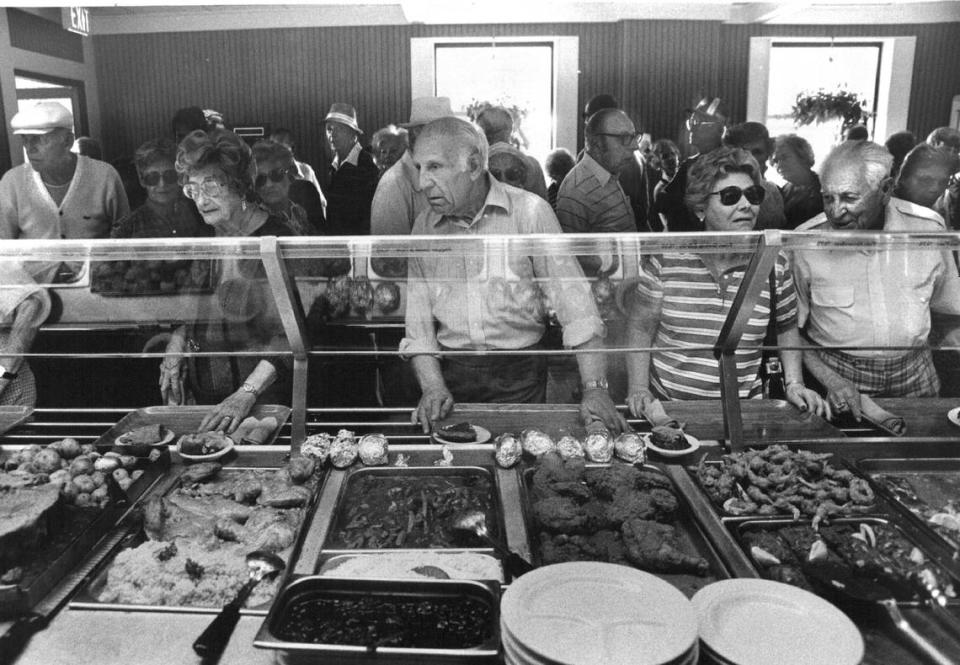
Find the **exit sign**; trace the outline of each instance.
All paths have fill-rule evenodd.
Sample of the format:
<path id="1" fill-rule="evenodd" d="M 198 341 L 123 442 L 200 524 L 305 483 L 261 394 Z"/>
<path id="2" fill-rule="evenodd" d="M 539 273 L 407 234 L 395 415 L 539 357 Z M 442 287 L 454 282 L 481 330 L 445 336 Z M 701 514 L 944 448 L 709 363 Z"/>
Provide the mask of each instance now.
<path id="1" fill-rule="evenodd" d="M 72 32 L 87 36 L 90 34 L 90 18 L 88 9 L 81 7 L 68 7 L 62 9 L 62 23 L 64 28 Z"/>

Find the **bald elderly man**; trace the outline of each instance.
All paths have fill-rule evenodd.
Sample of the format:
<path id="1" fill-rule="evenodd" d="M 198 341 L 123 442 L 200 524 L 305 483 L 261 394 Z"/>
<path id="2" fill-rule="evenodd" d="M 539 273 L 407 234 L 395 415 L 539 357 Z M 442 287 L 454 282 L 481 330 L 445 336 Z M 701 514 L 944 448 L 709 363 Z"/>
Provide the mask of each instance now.
<path id="1" fill-rule="evenodd" d="M 926 397 L 938 395 L 939 381 L 927 343 L 931 327 L 931 310 L 948 315 L 960 315 L 960 278 L 952 258 L 945 251 L 918 249 L 838 249 L 800 250 L 794 253 L 794 273 L 799 305 L 799 323 L 807 338 L 819 348 L 804 352 L 804 364 L 827 390 L 827 401 L 831 411 L 850 412 L 859 420 L 863 407 L 860 394 L 885 397 Z M 884 147 L 869 141 L 846 141 L 832 150 L 822 166 L 821 187 L 825 211 L 802 225 L 797 230 L 864 232 L 933 232 L 945 230 L 942 219 L 932 210 L 891 196 L 893 182 L 889 175 L 893 158 Z"/>

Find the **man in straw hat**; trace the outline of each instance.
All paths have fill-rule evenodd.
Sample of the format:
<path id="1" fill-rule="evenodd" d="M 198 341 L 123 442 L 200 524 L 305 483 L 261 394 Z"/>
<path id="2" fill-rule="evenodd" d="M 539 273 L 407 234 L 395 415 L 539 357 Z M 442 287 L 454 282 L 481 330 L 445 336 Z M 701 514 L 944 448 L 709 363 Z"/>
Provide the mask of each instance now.
<path id="1" fill-rule="evenodd" d="M 0 237 L 8 239 L 24 238 L 28 239 L 89 238 L 108 237 L 113 222 L 129 212 L 128 202 L 118 172 L 109 164 L 70 152 L 74 142 L 73 117 L 69 110 L 57 102 L 42 102 L 17 113 L 10 122 L 13 133 L 21 137 L 28 162 L 9 170 L 0 181 L 0 207 L 2 222 Z"/>
<path id="2" fill-rule="evenodd" d="M 379 175 L 378 169 L 370 153 L 363 151 L 358 140 L 362 132 L 357 123 L 357 112 L 351 104 L 333 103 L 325 119 L 327 138 L 334 155 L 330 169 L 330 177 L 327 189 L 327 235 L 368 235 L 370 231 L 370 210 Z"/>
<path id="3" fill-rule="evenodd" d="M 449 97 L 422 97 L 412 100 L 410 121 L 399 126 L 407 130 L 409 147 L 397 163 L 384 173 L 377 187 L 371 211 L 371 232 L 375 235 L 408 235 L 417 216 L 430 206 L 419 185 L 419 174 L 412 158 L 415 142 L 424 125 L 438 118 L 454 116 Z"/>

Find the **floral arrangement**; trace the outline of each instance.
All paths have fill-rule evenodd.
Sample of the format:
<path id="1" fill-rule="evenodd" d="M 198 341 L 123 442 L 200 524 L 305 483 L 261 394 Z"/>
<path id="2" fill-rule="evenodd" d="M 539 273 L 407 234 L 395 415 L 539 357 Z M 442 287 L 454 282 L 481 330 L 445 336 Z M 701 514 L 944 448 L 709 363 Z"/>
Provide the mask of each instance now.
<path id="1" fill-rule="evenodd" d="M 873 115 L 864 108 L 865 100 L 861 100 L 857 93 L 846 91 L 841 89 L 831 92 L 821 88 L 815 92 L 802 92 L 797 95 L 795 104 L 792 108 L 792 116 L 795 123 L 798 127 L 840 119 L 842 123 L 841 131 L 860 123 Z"/>
<path id="2" fill-rule="evenodd" d="M 475 122 L 477 118 L 484 110 L 494 107 L 501 107 L 506 109 L 511 115 L 514 121 L 514 126 L 519 127 L 527 114 L 527 109 L 521 107 L 516 104 L 511 104 L 503 99 L 496 102 L 484 101 L 473 99 L 470 104 L 466 107 L 465 111 L 470 120 Z"/>

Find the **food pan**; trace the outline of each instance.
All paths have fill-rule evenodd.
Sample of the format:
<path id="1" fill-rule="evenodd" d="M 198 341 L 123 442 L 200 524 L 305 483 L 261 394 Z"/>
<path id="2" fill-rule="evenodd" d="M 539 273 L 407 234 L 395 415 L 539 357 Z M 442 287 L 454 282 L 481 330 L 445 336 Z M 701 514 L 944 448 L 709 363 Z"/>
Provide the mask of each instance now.
<path id="1" fill-rule="evenodd" d="M 499 655 L 499 585 L 491 582 L 440 580 L 419 581 L 407 580 L 350 580 L 328 577 L 306 576 L 295 579 L 284 588 L 254 639 L 254 647 L 275 650 L 281 663 L 389 663 L 393 665 L 415 665 L 421 663 L 497 663 Z M 463 623 L 465 645 L 457 644 L 458 632 L 452 625 L 442 630 L 432 627 L 433 622 L 417 626 L 425 639 L 435 639 L 441 641 L 428 647 L 392 646 L 384 644 L 392 636 L 399 639 L 404 629 L 414 629 L 411 621 L 394 623 L 388 630 L 395 631 L 388 634 L 377 633 L 372 623 L 380 619 L 396 621 L 403 605 L 431 607 L 420 603 L 433 603 L 449 607 L 453 604 L 451 621 Z M 323 614 L 318 610 L 317 621 L 301 618 L 299 626 L 290 625 L 307 604 L 326 604 L 326 609 L 336 611 L 336 605 L 348 606 L 361 602 L 369 613 L 358 629 L 365 634 L 354 640 L 344 637 L 345 644 L 317 643 L 323 636 L 316 634 L 295 639 L 298 627 L 307 630 L 319 629 L 338 616 L 355 619 L 358 615 L 358 608 L 345 609 L 338 614 Z"/>
<path id="2" fill-rule="evenodd" d="M 956 510 L 960 510 L 960 458 L 889 458 L 885 459 L 863 459 L 856 462 L 855 468 L 869 479 L 877 493 L 889 502 L 910 526 L 922 533 L 953 566 L 953 574 L 960 574 L 960 564 L 957 560 L 957 553 L 960 548 L 960 531 L 930 521 L 930 517 L 939 513 L 946 513 L 945 508 L 949 503 Z"/>
<path id="3" fill-rule="evenodd" d="M 754 519 L 728 524 L 734 537 L 762 576 L 777 581 L 785 581 L 811 590 L 809 581 L 797 567 L 788 564 L 789 570 L 784 572 L 793 577 L 796 581 L 779 577 L 771 573 L 772 565 L 766 565 L 756 560 L 746 539 L 746 534 L 761 531 L 774 533 L 786 528 L 804 529 L 804 537 L 812 541 L 816 540 L 816 534 L 811 523 L 779 519 Z M 952 586 L 954 591 L 960 591 L 960 586 L 956 577 L 937 563 L 911 535 L 895 523 L 887 519 L 876 517 L 840 518 L 831 521 L 831 525 L 850 525 L 856 527 L 862 524 L 874 525 L 883 525 L 891 529 L 912 548 L 919 550 L 927 561 L 926 567 L 936 575 L 938 589 L 945 590 Z M 905 607 L 923 607 L 925 600 L 918 590 L 915 600 L 906 600 L 898 601 L 898 605 Z M 947 598 L 948 604 L 960 606 L 960 602 L 955 598 Z M 808 547 L 805 540 L 797 549 L 802 550 Z M 831 554 L 831 558 L 837 558 L 835 554 Z M 842 562 L 842 558 L 836 559 Z"/>
<path id="4" fill-rule="evenodd" d="M 783 474 L 778 478 L 763 474 L 752 474 L 758 476 L 761 482 L 774 480 L 773 486 L 763 489 L 766 498 L 755 499 L 748 494 L 759 488 L 750 475 L 739 481 L 733 474 L 727 474 L 725 479 L 734 481 L 730 486 L 731 496 L 720 497 L 713 488 L 705 486 L 701 477 L 719 471 L 729 470 L 733 463 L 729 458 L 742 452 L 725 456 L 726 460 L 707 460 L 705 456 L 698 465 L 686 467 L 688 472 L 698 487 L 706 496 L 724 521 L 735 521 L 741 518 L 764 518 L 771 519 L 793 517 L 800 519 L 811 519 L 820 511 L 827 517 L 883 516 L 879 501 L 875 498 L 869 503 L 857 503 L 849 499 L 850 483 L 857 480 L 857 492 L 872 492 L 867 483 L 854 472 L 846 468 L 844 460 L 835 454 L 826 459 L 832 469 L 831 474 L 840 474 L 841 481 L 830 478 L 817 478 L 814 472 L 808 477 L 794 471 L 793 479 L 777 485 L 775 481 L 785 479 L 789 474 Z M 812 495 L 816 490 L 809 487 L 823 482 L 825 487 L 841 486 L 847 490 L 846 498 L 829 498 L 839 507 L 839 511 L 813 496 L 806 497 L 813 501 L 813 507 L 794 515 L 786 503 L 782 508 L 775 505 L 776 500 L 783 496 L 791 496 L 808 492 Z M 814 458 L 823 454 L 810 451 L 788 450 L 794 460 L 802 460 L 804 452 Z M 782 446 L 769 446 L 762 453 L 773 455 L 779 447 L 779 452 L 786 453 Z M 725 505 L 730 499 L 734 499 L 734 505 Z M 823 464 L 815 459 L 810 464 Z"/>
<path id="5" fill-rule="evenodd" d="M 211 411 L 209 406 L 153 406 L 136 410 L 126 415 L 95 442 L 97 446 L 112 446 L 118 436 L 132 430 L 145 425 L 162 424 L 175 433 L 173 444 L 180 435 L 195 432 L 204 418 Z M 265 445 L 274 443 L 291 413 L 290 406 L 257 404 L 253 408 L 250 415 L 259 419 L 272 416 L 277 420 L 278 426 Z"/>
<path id="6" fill-rule="evenodd" d="M 110 566 L 121 551 L 137 547 L 148 540 L 141 521 L 128 527 L 128 531 L 113 550 L 107 554 L 88 582 L 71 601 L 70 606 L 76 609 L 139 611 L 170 613 L 214 614 L 220 612 L 221 606 L 158 605 L 101 601 L 100 597 L 107 583 Z M 311 498 L 303 509 L 303 514 L 293 545 L 278 554 L 287 562 L 287 571 L 291 571 L 302 547 L 307 524 L 311 521 L 319 493 L 318 487 L 322 485 L 322 478 L 314 478 Z M 234 482 L 231 478 L 248 471 L 274 471 L 280 467 L 225 467 L 220 472 L 217 479 L 227 484 Z M 269 608 L 269 602 L 253 607 L 241 608 L 241 614 L 264 616 Z M 179 478 L 166 489 L 163 496 L 168 496 L 180 487 Z"/>
<path id="7" fill-rule="evenodd" d="M 647 571 L 671 583 L 689 597 L 705 585 L 730 576 L 721 558 L 693 516 L 683 494 L 669 476 L 656 466 L 646 464 L 641 469 L 655 474 L 668 482 L 677 500 L 678 508 L 671 524 L 678 537 L 678 546 L 682 554 L 701 557 L 708 563 L 708 572 L 702 576 L 692 573 L 670 573 Z M 533 506 L 534 502 L 533 479 L 536 468 L 525 468 L 522 473 L 522 508 L 526 522 L 534 565 L 544 565 L 544 554 L 541 536 L 551 533 L 542 527 L 535 515 Z M 629 465 L 618 460 L 608 464 L 586 464 L 587 470 Z M 593 557 L 581 551 L 573 560 L 611 560 L 603 557 Z M 557 537 L 558 545 L 563 542 L 563 537 Z M 633 565 L 624 560 L 614 562 Z"/>
<path id="8" fill-rule="evenodd" d="M 111 502 L 102 509 L 90 507 L 63 506 L 53 533 L 48 534 L 45 548 L 24 565 L 26 569 L 23 578 L 16 584 L 0 584 L 0 616 L 12 616 L 27 612 L 48 593 L 89 554 L 93 547 L 116 526 L 124 514 L 164 473 L 170 466 L 170 453 L 164 453 L 155 461 L 151 462 L 144 458 L 138 459 L 136 469 L 143 469 L 143 474 L 129 486 L 126 492 L 129 503 L 122 505 Z"/>
<path id="9" fill-rule="evenodd" d="M 406 569 L 419 565 L 429 565 L 434 561 L 443 562 L 445 557 L 450 557 L 449 565 L 454 566 L 458 556 L 468 554 L 489 566 L 491 575 L 485 576 L 479 575 L 473 578 L 480 580 L 489 579 L 502 583 L 506 582 L 504 567 L 496 552 L 480 550 L 459 551 L 447 550 L 443 551 L 433 550 L 355 550 L 350 552 L 334 551 L 325 551 L 316 564 L 315 573 L 322 576 L 349 577 L 338 570 L 342 566 L 354 565 L 355 560 L 367 558 L 372 559 L 390 557 L 400 557 L 396 564 Z M 433 570 L 433 565 L 428 569 L 420 572 L 425 577 L 429 576 L 444 579 L 441 575 L 442 571 Z M 370 573 L 362 577 L 353 575 L 354 579 L 378 577 L 384 578 L 389 576 Z M 396 579 L 421 579 L 414 577 L 396 577 Z"/>
<path id="10" fill-rule="evenodd" d="M 327 550 L 452 548 L 470 549 L 485 548 L 484 542 L 477 538 L 455 536 L 450 526 L 456 515 L 468 508 L 483 508 L 486 515 L 488 532 L 492 538 L 501 539 L 503 521 L 496 476 L 490 468 L 460 466 L 456 467 L 384 467 L 356 469 L 349 473 L 338 496 L 324 546 Z M 475 495 L 462 490 L 466 487 L 473 487 L 483 483 L 489 490 L 487 506 L 475 505 L 467 500 Z M 425 509 L 423 499 L 428 498 L 423 483 L 432 483 L 433 496 L 442 496 L 444 503 L 439 510 L 428 501 Z M 396 513 L 396 519 L 382 521 L 392 505 L 404 500 L 409 507 L 406 515 Z M 396 492 L 399 482 L 409 486 L 408 492 Z"/>

